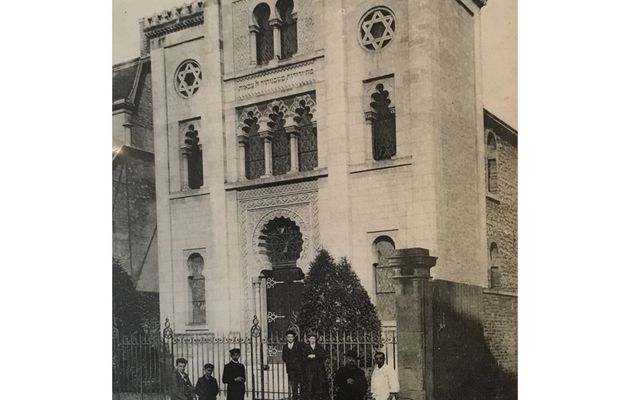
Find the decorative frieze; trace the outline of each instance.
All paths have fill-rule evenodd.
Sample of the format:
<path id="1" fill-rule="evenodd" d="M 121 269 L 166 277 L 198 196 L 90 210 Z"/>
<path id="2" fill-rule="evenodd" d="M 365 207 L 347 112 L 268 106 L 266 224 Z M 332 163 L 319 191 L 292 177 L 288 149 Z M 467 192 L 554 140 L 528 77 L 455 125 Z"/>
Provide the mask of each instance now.
<path id="1" fill-rule="evenodd" d="M 271 93 L 276 93 L 280 91 L 299 87 L 315 83 L 315 60 L 310 60 L 303 63 L 291 65 L 286 67 L 270 70 L 260 73 L 236 79 L 236 96 L 238 100 L 241 100 Z"/>
<path id="2" fill-rule="evenodd" d="M 161 36 L 197 25 L 202 24 L 204 20 L 203 13 L 205 5 L 205 0 L 197 0 L 190 3 L 175 7 L 170 10 L 165 10 L 160 13 L 144 19 L 144 32 L 146 37 L 150 39 Z"/>

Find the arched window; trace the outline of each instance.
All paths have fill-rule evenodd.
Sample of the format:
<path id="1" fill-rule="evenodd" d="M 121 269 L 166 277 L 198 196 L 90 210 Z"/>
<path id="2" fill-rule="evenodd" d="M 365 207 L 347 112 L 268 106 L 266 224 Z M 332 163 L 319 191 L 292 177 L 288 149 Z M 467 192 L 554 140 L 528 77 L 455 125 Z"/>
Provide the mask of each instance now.
<path id="1" fill-rule="evenodd" d="M 203 184 L 203 172 L 202 151 L 199 143 L 198 132 L 192 124 L 190 124 L 185 135 L 185 143 L 184 154 L 187 160 L 187 169 L 188 187 L 191 189 L 199 189 Z"/>
<path id="2" fill-rule="evenodd" d="M 282 217 L 277 217 L 267 223 L 262 230 L 259 238 L 260 240 L 259 245 L 262 249 L 263 253 L 267 255 L 273 269 L 280 269 L 284 268 L 295 267 L 302 251 L 304 243 L 300 229 L 295 222 L 288 218 Z"/>
<path id="3" fill-rule="evenodd" d="M 395 302 L 395 291 L 392 276 L 394 275 L 393 270 L 388 264 L 388 258 L 394 254 L 395 248 L 395 242 L 388 236 L 378 236 L 373 243 L 373 252 L 376 261 L 373 265 L 375 269 L 376 308 L 379 316 L 381 320 L 393 320 L 396 318 Z"/>
<path id="4" fill-rule="evenodd" d="M 490 131 L 487 136 L 486 151 L 486 162 L 487 184 L 487 191 L 493 193 L 497 192 L 497 145 L 495 135 Z"/>
<path id="5" fill-rule="evenodd" d="M 396 154 L 396 132 L 395 115 L 393 107 L 390 107 L 391 101 L 389 98 L 389 92 L 385 90 L 383 84 L 380 83 L 376 85 L 376 91 L 371 95 L 372 101 L 370 104 L 372 111 L 368 113 L 368 118 L 371 122 L 372 126 L 372 150 L 374 160 L 382 160 L 389 159 Z"/>
<path id="6" fill-rule="evenodd" d="M 291 159 L 290 140 L 285 128 L 287 107 L 281 102 L 274 102 L 268 106 L 267 113 L 269 120 L 267 124 L 271 131 L 272 139 L 272 171 L 273 175 L 282 175 L 287 173 L 291 167 Z"/>
<path id="7" fill-rule="evenodd" d="M 293 0 L 279 0 L 277 3 L 277 9 L 278 15 L 281 20 L 280 34 L 281 40 L 281 59 L 289 58 L 297 52 L 297 24 L 295 18 L 294 20 L 293 11 L 294 5 Z"/>
<path id="8" fill-rule="evenodd" d="M 261 3 L 253 10 L 254 20 L 257 26 L 256 39 L 256 57 L 258 66 L 268 63 L 272 59 L 274 54 L 273 45 L 273 32 L 268 21 L 271 13 L 268 4 Z"/>
<path id="9" fill-rule="evenodd" d="M 188 280 L 192 313 L 191 324 L 206 324 L 206 306 L 205 283 L 205 276 L 203 275 L 204 265 L 204 258 L 198 253 L 194 253 L 189 256 L 187 261 L 188 273 Z"/>
<path id="10" fill-rule="evenodd" d="M 499 264 L 499 252 L 498 245 L 493 241 L 490 246 L 490 288 L 493 289 L 499 288 L 501 284 L 501 278 Z"/>

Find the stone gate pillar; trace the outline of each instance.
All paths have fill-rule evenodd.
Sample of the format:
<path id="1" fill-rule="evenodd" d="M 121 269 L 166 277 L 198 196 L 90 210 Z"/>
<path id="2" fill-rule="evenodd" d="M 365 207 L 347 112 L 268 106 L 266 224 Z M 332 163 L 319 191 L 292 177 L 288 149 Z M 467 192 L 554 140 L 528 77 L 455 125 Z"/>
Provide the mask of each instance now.
<path id="1" fill-rule="evenodd" d="M 435 266 L 437 257 L 430 256 L 427 249 L 419 248 L 397 249 L 389 259 L 389 266 L 394 268 L 394 279 L 396 294 L 397 328 L 398 366 L 398 373 L 400 381 L 400 389 L 399 398 L 406 400 L 433 400 L 432 357 L 433 352 L 431 302 L 430 288 L 429 283 L 431 267 Z"/>

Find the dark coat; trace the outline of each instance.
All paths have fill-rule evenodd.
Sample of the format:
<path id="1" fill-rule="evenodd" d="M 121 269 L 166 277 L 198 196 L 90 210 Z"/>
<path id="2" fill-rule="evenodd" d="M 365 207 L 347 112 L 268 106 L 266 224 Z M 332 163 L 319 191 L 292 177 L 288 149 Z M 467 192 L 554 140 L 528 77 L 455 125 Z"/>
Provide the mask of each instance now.
<path id="1" fill-rule="evenodd" d="M 302 342 L 294 341 L 292 349 L 289 349 L 288 344 L 284 344 L 282 350 L 282 359 L 286 366 L 287 375 L 289 379 L 294 379 L 301 380 L 302 372 L 302 363 L 303 359 L 302 348 Z"/>
<path id="2" fill-rule="evenodd" d="M 326 351 L 321 345 L 316 344 L 314 349 L 308 344 L 304 344 L 302 347 L 303 371 L 303 390 L 302 392 L 304 400 L 319 400 L 326 389 L 327 380 L 326 379 L 324 361 L 326 357 Z M 314 357 L 309 357 L 309 355 L 314 355 Z"/>
<path id="3" fill-rule="evenodd" d="M 177 370 L 174 371 L 172 376 L 171 393 L 171 400 L 192 400 L 193 388 L 192 384 L 190 381 L 188 376 L 185 372 L 182 376 Z"/>
<path id="4" fill-rule="evenodd" d="M 209 379 L 203 376 L 198 379 L 195 389 L 195 393 L 199 396 L 199 400 L 215 400 L 217 395 L 219 391 L 218 384 L 215 378 L 210 375 Z"/>
<path id="5" fill-rule="evenodd" d="M 236 382 L 234 379 L 238 377 L 246 378 L 245 369 L 244 365 L 239 362 L 230 362 L 224 366 L 222 381 L 223 383 L 227 384 L 227 400 L 243 400 L 245 393 L 245 379 L 241 382 Z"/>
<path id="6" fill-rule="evenodd" d="M 367 393 L 367 380 L 364 371 L 358 367 L 352 368 L 343 365 L 335 374 L 333 381 L 334 385 L 337 390 L 338 400 L 364 400 Z M 355 382 L 351 384 L 346 381 L 350 378 Z"/>

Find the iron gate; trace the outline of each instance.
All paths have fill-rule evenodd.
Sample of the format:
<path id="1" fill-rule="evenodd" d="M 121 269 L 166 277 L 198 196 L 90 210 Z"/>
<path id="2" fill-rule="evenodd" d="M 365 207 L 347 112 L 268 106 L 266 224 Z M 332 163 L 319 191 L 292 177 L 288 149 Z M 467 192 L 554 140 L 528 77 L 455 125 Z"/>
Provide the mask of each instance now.
<path id="1" fill-rule="evenodd" d="M 221 382 L 224 365 L 230 361 L 229 350 L 233 348 L 241 348 L 241 361 L 246 367 L 246 398 L 250 400 L 277 400 L 289 398 L 289 386 L 285 367 L 281 359 L 282 347 L 285 343 L 284 332 L 263 332 L 258 318 L 254 316 L 251 328 L 246 335 L 218 336 L 211 333 L 197 333 L 175 334 L 167 318 L 162 335 L 119 337 L 115 329 L 113 337 L 113 399 L 118 400 L 138 400 L 169 399 L 171 377 L 174 371 L 174 361 L 180 357 L 188 359 L 187 372 L 193 385 L 203 373 L 203 365 L 209 362 L 215 366 L 215 377 L 219 383 L 220 397 L 226 398 L 226 387 Z M 332 380 L 333 373 L 341 366 L 343 353 L 351 349 L 359 354 L 359 367 L 364 369 L 368 378 L 372 367 L 373 353 L 378 350 L 386 354 L 386 362 L 397 368 L 397 340 L 395 330 L 381 332 L 380 336 L 364 332 L 349 333 L 336 331 L 318 332 L 318 341 L 326 349 L 327 355 L 325 364 L 328 381 L 328 392 L 330 400 L 334 399 Z"/>

